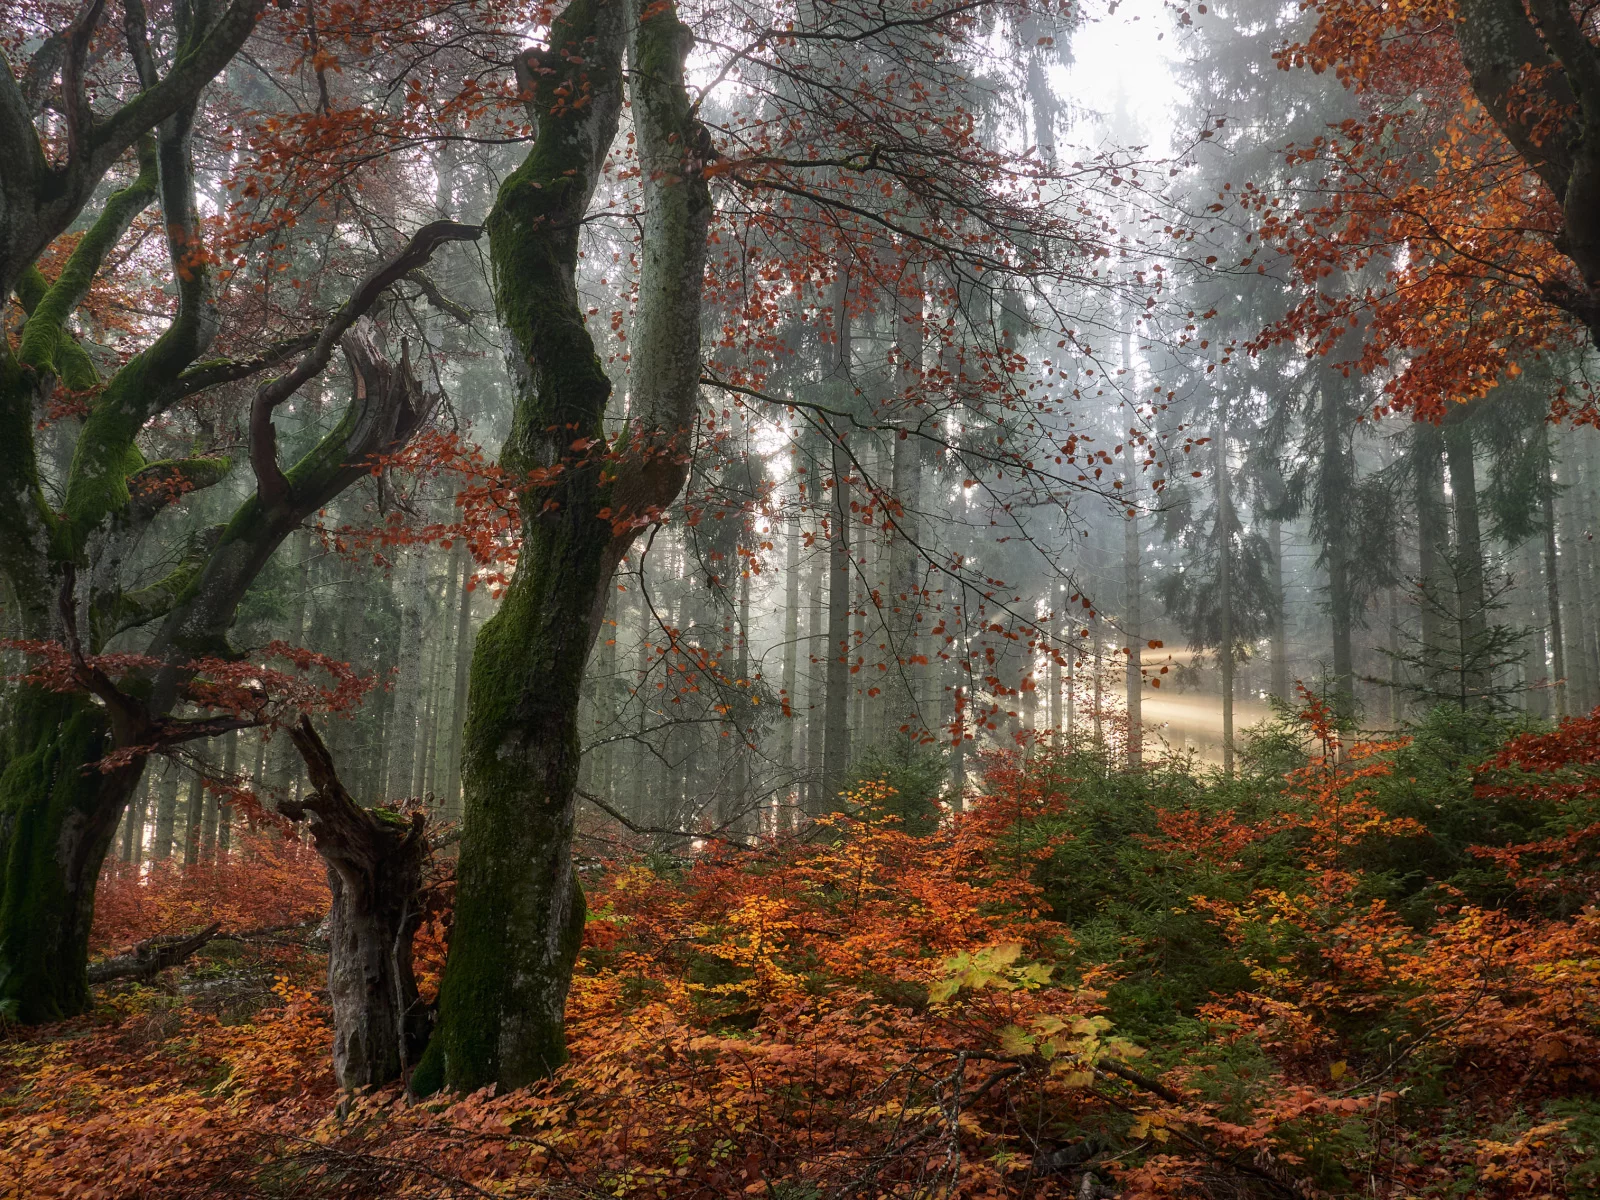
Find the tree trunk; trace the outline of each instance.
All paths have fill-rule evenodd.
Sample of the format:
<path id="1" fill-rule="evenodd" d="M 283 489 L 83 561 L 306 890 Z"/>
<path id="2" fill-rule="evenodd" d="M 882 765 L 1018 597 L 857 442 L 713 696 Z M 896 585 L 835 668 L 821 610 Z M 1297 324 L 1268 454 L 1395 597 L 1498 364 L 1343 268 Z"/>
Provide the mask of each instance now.
<path id="1" fill-rule="evenodd" d="M 1286 614 L 1286 596 L 1283 573 L 1282 521 L 1272 520 L 1269 524 L 1269 581 L 1272 595 L 1271 634 L 1271 695 L 1288 702 L 1291 698 L 1290 670 L 1287 657 Z"/>
<path id="2" fill-rule="evenodd" d="M 80 1012 L 88 1005 L 87 958 L 96 884 L 126 799 L 136 786 L 144 760 L 103 773 L 96 764 L 112 747 L 110 724 L 104 709 L 86 694 L 63 694 L 25 685 L 11 694 L 12 714 L 0 731 L 0 865 L 0 1016 L 27 1024 L 51 1021 Z"/>
<path id="3" fill-rule="evenodd" d="M 586 915 L 571 847 L 579 760 L 578 709 L 584 670 L 601 622 L 612 574 L 637 530 L 682 490 L 701 373 L 698 336 L 710 198 L 702 171 L 710 140 L 694 118 L 683 83 L 683 64 L 693 39 L 669 3 L 573 0 L 553 23 L 548 50 L 529 50 L 515 64 L 538 135 L 524 163 L 504 180 L 487 222 L 494 290 L 515 388 L 514 415 L 501 460 L 514 478 L 541 478 L 520 497 L 522 548 L 502 604 L 476 638 L 464 744 L 465 818 L 451 946 L 441 988 L 439 1027 L 411 1082 L 415 1091 L 523 1086 L 549 1074 L 565 1060 L 565 1004 Z M 626 39 L 633 73 L 630 90 L 644 201 L 639 297 L 633 344 L 630 428 L 608 462 L 604 418 L 611 388 L 584 323 L 575 280 L 582 223 L 617 129 L 622 103 L 621 52 Z"/>
<path id="4" fill-rule="evenodd" d="M 454 687 L 450 721 L 449 776 L 445 799 L 446 819 L 457 820 L 461 813 L 461 774 L 462 736 L 465 722 L 469 675 L 472 650 L 472 609 L 477 590 L 471 587 L 474 565 L 471 553 L 464 548 L 460 551 L 461 571 L 454 653 Z"/>
<path id="5" fill-rule="evenodd" d="M 1543 520 L 1543 562 L 1553 688 L 1553 711 L 1558 720 L 1569 715 L 1565 652 L 1563 633 L 1556 532 L 1555 490 L 1549 478 L 1549 465 L 1546 465 L 1542 500 Z"/>
<path id="6" fill-rule="evenodd" d="M 1142 767 L 1143 730 L 1142 719 L 1142 603 L 1141 552 L 1138 512 L 1137 463 L 1130 429 L 1123 448 L 1124 490 L 1120 500 L 1126 507 L 1123 524 L 1124 614 L 1124 634 L 1127 646 L 1125 689 L 1128 727 L 1127 742 L 1127 768 L 1136 771 Z M 1124 362 L 1129 362 L 1125 335 Z"/>
<path id="7" fill-rule="evenodd" d="M 1459 419 L 1445 424 L 1444 437 L 1450 474 L 1455 518 L 1454 573 L 1457 579 L 1457 619 L 1461 626 L 1459 641 L 1468 652 L 1461 663 L 1463 694 L 1471 704 L 1484 704 L 1492 686 L 1489 670 L 1481 666 L 1469 670 L 1470 664 L 1482 656 L 1487 632 L 1488 609 L 1476 484 L 1473 437 L 1465 419 L 1468 410 L 1462 409 L 1455 414 Z"/>
<path id="8" fill-rule="evenodd" d="M 824 634 L 824 587 L 831 570 L 832 546 L 824 541 L 822 553 L 813 554 L 808 602 L 808 645 L 805 810 L 810 817 L 824 813 L 823 790 L 828 664 L 831 660 Z"/>
<path id="9" fill-rule="evenodd" d="M 277 808 L 293 820 L 308 819 L 318 853 L 325 861 L 331 897 L 328 980 L 334 1027 L 333 1056 L 336 1080 L 346 1089 L 376 1086 L 401 1078 L 420 1055 L 428 1039 L 431 1015 L 419 996 L 412 966 L 412 941 L 421 918 L 419 895 L 427 849 L 424 813 L 413 812 L 409 820 L 398 813 L 358 806 L 338 779 L 333 759 L 305 716 L 289 732 L 304 761 L 313 791 L 301 801 L 281 800 Z"/>
<path id="10" fill-rule="evenodd" d="M 1218 539 L 1218 573 L 1219 637 L 1218 654 L 1222 708 L 1222 749 L 1224 777 L 1232 779 L 1234 771 L 1234 681 L 1235 667 L 1233 621 L 1232 550 L 1232 515 L 1227 456 L 1228 432 L 1227 397 L 1219 397 L 1219 421 L 1215 451 L 1216 516 Z"/>
<path id="11" fill-rule="evenodd" d="M 1321 483 L 1324 535 L 1324 553 L 1327 571 L 1333 666 L 1333 709 L 1342 724 L 1354 718 L 1353 603 L 1348 560 L 1348 536 L 1339 511 L 1353 492 L 1349 458 L 1346 448 L 1342 405 L 1332 386 L 1320 387 Z"/>
<path id="12" fill-rule="evenodd" d="M 784 712 L 781 719 L 778 760 L 780 765 L 780 786 L 786 788 L 795 777 L 803 759 L 803 750 L 797 758 L 797 728 L 802 712 L 797 694 L 799 642 L 800 572 L 799 559 L 800 533 L 797 519 L 789 525 L 786 539 L 784 625 L 782 668 L 782 700 Z M 790 827 L 798 798 L 796 794 L 787 811 L 779 814 L 777 825 L 779 830 Z"/>
<path id="13" fill-rule="evenodd" d="M 843 442 L 844 429 L 830 426 L 831 474 L 833 484 L 826 645 L 827 652 L 823 751 L 820 812 L 834 811 L 838 806 L 851 755 L 850 732 L 851 689 L 850 684 L 852 584 L 851 463 Z M 830 372 L 842 400 L 848 384 L 851 354 L 851 331 L 848 307 L 848 273 L 841 269 L 834 304 L 837 342 Z"/>
<path id="14" fill-rule="evenodd" d="M 192 775 L 184 811 L 183 864 L 186 868 L 194 866 L 198 862 L 201 853 L 204 810 L 206 795 L 202 776 L 197 772 Z"/>
<path id="15" fill-rule="evenodd" d="M 162 763 L 161 780 L 157 794 L 155 820 L 151 856 L 152 861 L 164 861 L 172 856 L 177 810 L 177 796 L 180 780 L 178 767 L 174 762 Z"/>
<path id="16" fill-rule="evenodd" d="M 1442 685 L 1438 673 L 1446 645 L 1440 606 L 1448 600 L 1444 566 L 1444 551 L 1448 543 L 1448 529 L 1442 473 L 1443 439 L 1437 426 L 1424 421 L 1416 425 L 1413 444 L 1413 475 L 1418 528 L 1418 573 L 1420 637 L 1423 668 L 1431 677 L 1420 681 L 1429 690 L 1436 690 Z"/>

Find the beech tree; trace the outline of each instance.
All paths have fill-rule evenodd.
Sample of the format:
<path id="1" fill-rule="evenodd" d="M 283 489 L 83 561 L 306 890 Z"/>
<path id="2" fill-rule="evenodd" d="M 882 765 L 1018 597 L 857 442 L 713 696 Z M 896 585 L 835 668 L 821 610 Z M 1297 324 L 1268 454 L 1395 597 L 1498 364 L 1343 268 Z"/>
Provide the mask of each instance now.
<path id="1" fill-rule="evenodd" d="M 372 456 L 395 452 L 428 419 L 432 406 L 403 353 L 395 363 L 364 318 L 392 284 L 424 264 L 440 243 L 478 236 L 477 227 L 434 222 L 369 272 L 333 314 L 303 333 L 235 357 L 208 356 L 219 329 L 213 254 L 201 222 L 192 145 L 204 88 L 249 38 L 264 4 L 178 4 L 168 26 L 151 28 L 140 0 L 124 0 L 122 31 L 108 30 L 103 3 L 88 3 L 70 26 L 47 37 L 20 78 L 7 63 L 0 72 L 0 152 L 7 160 L 0 220 L 0 296 L 16 295 L 25 314 L 16 342 L 0 346 L 0 560 L 23 647 L 54 656 L 55 669 L 35 671 L 9 692 L 0 739 L 0 1012 L 27 1023 L 79 1012 L 88 1001 L 85 967 L 96 882 L 119 818 L 151 753 L 264 719 L 265 697 L 248 685 L 229 690 L 228 711 L 178 711 L 237 655 L 226 637 L 241 599 L 277 547 L 312 514 L 371 471 Z M 153 423 L 209 391 L 266 373 L 250 402 L 248 449 L 256 487 L 224 524 L 192 536 L 176 567 L 151 579 L 139 544 L 163 510 L 228 477 L 233 460 L 216 454 L 148 461 L 140 445 Z M 132 224 L 152 203 L 160 205 L 174 305 L 158 335 L 101 378 L 95 360 L 75 338 L 71 322 Z M 292 466 L 279 462 L 273 415 L 298 389 L 318 377 L 341 345 L 351 369 L 351 397 L 334 427 Z M 70 465 L 54 479 L 34 433 L 54 404 L 82 411 L 56 424 L 71 437 Z M 40 267 L 40 256 L 93 202 L 97 189 L 107 194 L 52 279 Z M 110 51 L 96 65 L 105 94 L 122 100 L 104 112 L 89 97 L 90 49 Z M 113 638 L 144 637 L 137 655 L 104 655 Z"/>

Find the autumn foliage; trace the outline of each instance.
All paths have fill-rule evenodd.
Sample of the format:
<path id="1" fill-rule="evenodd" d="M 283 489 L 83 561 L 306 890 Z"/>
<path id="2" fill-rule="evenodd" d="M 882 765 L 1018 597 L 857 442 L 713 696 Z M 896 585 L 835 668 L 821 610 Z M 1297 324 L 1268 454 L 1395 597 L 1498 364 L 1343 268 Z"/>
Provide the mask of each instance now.
<path id="1" fill-rule="evenodd" d="M 394 1091 L 337 1098 L 315 940 L 223 942 L 181 979 L 108 991 L 93 1016 L 7 1039 L 0 1068 L 8 1195 L 31 1196 L 339 1195 L 895 1196 L 1212 1195 L 1593 1196 L 1600 1065 L 1600 918 L 1592 886 L 1600 859 L 1600 714 L 1505 738 L 1473 757 L 1456 753 L 1484 735 L 1480 717 L 1437 718 L 1406 741 L 1342 746 L 1327 706 L 1309 695 L 1292 723 L 1258 736 L 1246 777 L 1236 785 L 1166 762 L 1140 776 L 1110 775 L 1093 755 L 1046 750 L 987 761 L 986 791 L 923 836 L 907 832 L 886 784 L 865 784 L 805 837 L 585 862 L 590 922 L 569 1013 L 573 1060 L 547 1087 L 413 1103 Z M 271 832 L 226 864 L 105 880 L 97 942 L 103 948 L 220 919 L 231 928 L 289 924 L 321 909 L 315 855 Z M 418 949 L 425 979 L 448 934 L 448 913 L 426 925 Z"/>

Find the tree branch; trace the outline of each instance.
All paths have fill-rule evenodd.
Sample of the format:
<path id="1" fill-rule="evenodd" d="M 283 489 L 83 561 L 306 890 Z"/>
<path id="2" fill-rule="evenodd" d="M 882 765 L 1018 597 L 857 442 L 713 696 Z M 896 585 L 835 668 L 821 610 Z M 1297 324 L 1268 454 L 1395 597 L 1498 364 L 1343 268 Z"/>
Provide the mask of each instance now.
<path id="1" fill-rule="evenodd" d="M 88 965 L 88 980 L 92 985 L 125 978 L 144 980 L 152 978 L 167 968 L 181 964 L 219 935 L 221 923 L 214 923 L 190 937 L 153 937 L 139 943 L 128 953 Z"/>
<path id="2" fill-rule="evenodd" d="M 271 507 L 288 498 L 289 481 L 278 464 L 272 412 L 325 367 L 340 339 L 360 317 L 364 316 L 389 286 L 425 264 L 440 245 L 450 241 L 475 240 L 482 235 L 482 227 L 438 220 L 418 230 L 402 250 L 370 271 L 352 295 L 329 319 L 312 345 L 289 372 L 262 385 L 252 405 L 250 421 L 251 457 L 263 503 Z"/>

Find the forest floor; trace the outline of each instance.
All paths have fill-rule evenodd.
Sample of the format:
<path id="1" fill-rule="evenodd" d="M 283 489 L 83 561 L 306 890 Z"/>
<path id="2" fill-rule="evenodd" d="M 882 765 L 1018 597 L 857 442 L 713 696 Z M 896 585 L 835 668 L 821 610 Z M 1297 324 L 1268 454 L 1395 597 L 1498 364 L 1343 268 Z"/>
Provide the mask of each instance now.
<path id="1" fill-rule="evenodd" d="M 223 864 L 133 873 L 108 867 L 96 927 L 97 953 L 219 921 L 246 938 L 219 941 L 151 982 L 101 987 L 92 1013 L 51 1027 L 6 1030 L 0 1047 L 0 1194 L 6 1197 L 763 1196 L 793 1200 L 839 1196 L 1349 1196 L 1600 1197 L 1600 715 L 1523 733 L 1489 718 L 1438 712 L 1405 740 L 1339 747 L 1315 703 L 1294 723 L 1258 730 L 1235 780 L 1173 760 L 1129 775 L 1086 753 L 994 757 L 962 813 L 913 812 L 891 778 L 857 788 L 847 811 L 807 836 L 682 858 L 642 854 L 589 863 L 590 925 L 570 1004 L 571 1062 L 545 1087 L 412 1102 L 397 1088 L 341 1097 L 333 1080 L 317 921 L 327 905 L 320 860 L 298 842 L 261 830 Z M 434 993 L 448 938 L 449 863 L 438 863 L 417 957 L 425 993 Z"/>

